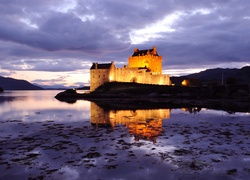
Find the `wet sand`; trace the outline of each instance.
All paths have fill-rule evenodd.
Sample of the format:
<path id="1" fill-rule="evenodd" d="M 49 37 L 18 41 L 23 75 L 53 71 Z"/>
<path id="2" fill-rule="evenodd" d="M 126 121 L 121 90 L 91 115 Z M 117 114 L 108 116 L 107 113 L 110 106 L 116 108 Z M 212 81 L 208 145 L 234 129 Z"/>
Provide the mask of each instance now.
<path id="1" fill-rule="evenodd" d="M 155 144 L 151 140 L 141 139 L 135 141 L 134 135 L 129 133 L 127 127 L 120 125 L 115 126 L 113 130 L 111 127 L 98 127 L 92 126 L 90 122 L 85 121 L 81 122 L 58 122 L 54 120 L 50 120 L 39 122 L 26 122 L 16 119 L 1 120 L 0 125 L 0 179 L 247 179 L 250 174 L 250 126 L 249 115 L 240 115 L 236 114 L 230 115 L 222 111 L 207 111 L 212 113 L 204 113 L 190 114 L 177 109 L 172 111 L 171 118 L 163 120 L 163 125 L 161 134 L 157 138 Z"/>

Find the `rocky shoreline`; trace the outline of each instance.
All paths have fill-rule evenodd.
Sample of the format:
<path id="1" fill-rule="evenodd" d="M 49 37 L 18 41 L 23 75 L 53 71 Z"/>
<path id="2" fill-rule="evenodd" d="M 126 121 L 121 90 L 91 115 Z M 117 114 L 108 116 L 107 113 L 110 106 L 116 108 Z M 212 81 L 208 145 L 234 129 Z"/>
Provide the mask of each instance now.
<path id="1" fill-rule="evenodd" d="M 1 139 L 0 144 L 1 152 L 0 179 L 83 179 L 87 176 L 89 180 L 104 179 L 161 179 L 164 177 L 168 179 L 201 179 L 247 179 L 250 173 L 249 158 L 250 153 L 249 146 L 249 130 L 250 126 L 249 117 L 236 114 L 230 115 L 224 113 L 223 117 L 219 114 L 209 110 L 195 115 L 178 110 L 172 110 L 170 119 L 161 120 L 162 124 L 162 128 L 157 129 L 160 133 L 155 144 L 149 140 L 142 139 L 136 140 L 135 135 L 130 132 L 127 126 L 123 125 L 118 125 L 113 128 L 109 127 L 93 126 L 88 122 L 81 119 L 74 121 L 69 117 L 65 117 L 66 121 L 58 121 L 58 118 L 47 120 L 40 117 L 43 113 L 39 114 L 33 113 L 30 115 L 36 120 L 28 123 L 19 119 L 7 119 L 2 121 L 0 129 L 1 133 Z M 56 112 L 54 117 L 60 117 L 61 110 Z M 72 118 L 76 114 L 70 114 Z"/>

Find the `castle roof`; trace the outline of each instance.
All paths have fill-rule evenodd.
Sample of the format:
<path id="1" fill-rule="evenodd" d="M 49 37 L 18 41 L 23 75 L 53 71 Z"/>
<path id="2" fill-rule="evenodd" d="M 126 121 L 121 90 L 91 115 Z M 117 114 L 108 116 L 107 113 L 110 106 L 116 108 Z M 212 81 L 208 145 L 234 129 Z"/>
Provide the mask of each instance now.
<path id="1" fill-rule="evenodd" d="M 148 54 L 149 51 L 149 54 L 153 54 L 153 49 L 139 50 L 138 48 L 137 51 L 134 52 L 132 56 L 132 57 L 137 56 L 143 56 Z M 155 55 L 158 56 L 157 52 Z"/>
<path id="2" fill-rule="evenodd" d="M 93 63 L 93 64 L 90 69 L 109 69 L 111 67 L 112 63 L 102 63 L 104 64 Z"/>

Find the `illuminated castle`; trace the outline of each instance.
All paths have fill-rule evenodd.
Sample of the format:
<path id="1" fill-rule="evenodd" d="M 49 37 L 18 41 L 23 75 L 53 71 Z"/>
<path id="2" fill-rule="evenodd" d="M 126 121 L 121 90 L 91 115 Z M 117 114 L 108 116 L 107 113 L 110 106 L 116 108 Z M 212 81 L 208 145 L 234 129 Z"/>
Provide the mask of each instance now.
<path id="1" fill-rule="evenodd" d="M 102 84 L 106 82 L 110 82 L 114 81 L 119 82 L 134 82 L 147 84 L 170 85 L 170 80 L 169 75 L 162 74 L 162 56 L 158 56 L 155 45 L 152 49 L 144 50 L 134 49 L 133 55 L 128 58 L 128 66 L 124 65 L 124 68 L 116 68 L 113 61 L 110 63 L 101 64 L 95 63 L 91 66 L 90 71 L 90 90 L 93 91 Z"/>

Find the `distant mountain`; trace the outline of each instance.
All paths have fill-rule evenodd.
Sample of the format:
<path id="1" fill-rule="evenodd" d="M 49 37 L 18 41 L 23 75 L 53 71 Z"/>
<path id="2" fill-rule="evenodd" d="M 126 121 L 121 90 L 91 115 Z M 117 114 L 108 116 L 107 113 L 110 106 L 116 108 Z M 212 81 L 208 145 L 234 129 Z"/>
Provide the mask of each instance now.
<path id="1" fill-rule="evenodd" d="M 32 84 L 25 80 L 21 80 L 7 77 L 8 78 L 0 76 L 0 87 L 1 87 L 5 90 L 40 90 L 44 89 L 40 87 Z"/>
<path id="2" fill-rule="evenodd" d="M 66 87 L 60 84 L 50 85 L 45 85 L 37 84 L 33 84 L 39 87 L 41 87 L 46 90 L 62 90 L 71 89 L 68 87 Z"/>
<path id="3" fill-rule="evenodd" d="M 60 90 L 73 89 L 84 90 L 88 90 L 91 88 L 88 86 L 81 86 L 83 87 L 75 86 L 65 86 L 62 84 L 47 85 L 35 84 L 33 84 L 39 87 L 41 87 L 46 90 Z"/>
<path id="4" fill-rule="evenodd" d="M 65 86 L 60 84 L 50 85 L 45 85 L 33 84 L 40 87 L 41 87 L 46 90 L 60 90 L 73 89 L 84 90 L 88 90 L 91 88 L 88 86 L 79 87 L 77 86 Z"/>
<path id="5" fill-rule="evenodd" d="M 207 69 L 207 70 L 192 74 L 184 76 L 176 77 L 172 77 L 170 78 L 173 84 L 180 85 L 183 80 L 188 80 L 192 81 L 196 83 L 200 83 L 204 85 L 211 84 L 216 84 L 221 85 L 222 83 L 225 84 L 250 84 L 250 66 L 246 66 L 239 69 L 235 69 L 237 68 L 231 69 L 224 69 L 220 68 L 212 69 Z"/>

